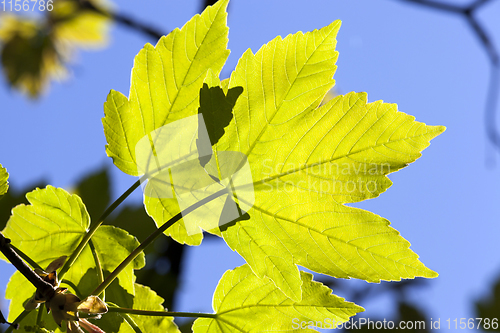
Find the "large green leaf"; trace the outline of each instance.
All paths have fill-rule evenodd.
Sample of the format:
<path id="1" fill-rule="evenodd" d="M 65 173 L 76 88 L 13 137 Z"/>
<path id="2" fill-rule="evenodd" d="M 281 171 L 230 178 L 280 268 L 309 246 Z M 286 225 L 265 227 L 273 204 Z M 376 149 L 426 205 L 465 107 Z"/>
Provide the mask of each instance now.
<path id="1" fill-rule="evenodd" d="M 331 290 L 322 284 L 312 280 L 312 274 L 301 272 L 303 299 L 297 302 L 290 299 L 268 279 L 260 279 L 254 275 L 248 265 L 243 265 L 231 271 L 226 272 L 221 279 L 214 294 L 213 307 L 217 318 L 201 318 L 196 320 L 193 326 L 194 333 L 245 332 L 291 332 L 296 331 L 317 332 L 308 325 L 324 328 L 331 328 L 349 320 L 350 317 L 362 311 L 362 308 L 335 295 L 331 294 Z"/>
<path id="2" fill-rule="evenodd" d="M 9 185 L 8 183 L 8 179 L 9 175 L 6 169 L 0 163 L 0 198 L 6 193 L 7 193 Z"/>
<path id="3" fill-rule="evenodd" d="M 63 255 L 70 256 L 89 227 L 89 216 L 80 198 L 76 195 L 72 195 L 61 189 L 48 186 L 46 189 L 38 189 L 25 195 L 31 205 L 20 205 L 13 209 L 13 213 L 2 233 L 17 247 L 42 267 L 46 267 L 49 263 Z M 112 226 L 101 226 L 97 230 L 92 239 L 99 260 L 103 270 L 109 272 L 115 269 L 125 257 L 139 245 L 138 241 L 132 236 L 123 230 Z M 99 282 L 96 267 L 96 263 L 88 244 L 77 260 L 71 267 L 64 278 L 77 285 L 81 294 L 90 294 Z M 6 297 L 12 300 L 9 313 L 9 318 L 14 319 L 23 309 L 22 304 L 28 299 L 33 296 L 34 288 L 24 277 L 14 275 L 7 288 Z M 140 255 L 118 275 L 119 286 L 130 295 L 135 295 L 134 284 L 135 278 L 133 270 L 142 268 L 145 264 L 144 255 Z"/>
<path id="4" fill-rule="evenodd" d="M 249 50 L 243 55 L 230 79 L 229 87 L 243 87 L 244 91 L 234 107 L 234 119 L 217 145 L 217 150 L 240 151 L 246 155 L 251 166 L 256 203 L 249 212 L 251 220 L 239 222 L 225 231 L 223 237 L 231 248 L 241 254 L 259 277 L 269 276 L 291 299 L 300 300 L 302 282 L 297 264 L 318 272 L 341 278 L 354 277 L 374 282 L 419 276 L 434 277 L 438 275 L 424 266 L 409 248 L 409 243 L 390 227 L 388 221 L 372 213 L 342 205 L 378 196 L 392 184 L 386 175 L 407 165 L 419 157 L 421 151 L 429 145 L 429 141 L 443 131 L 445 127 L 435 127 L 416 122 L 413 117 L 397 111 L 395 105 L 378 102 L 367 104 L 366 93 L 354 93 L 337 97 L 319 108 L 319 103 L 334 82 L 331 78 L 335 69 L 335 37 L 339 24 L 335 22 L 321 30 L 306 34 L 298 33 L 283 40 L 279 37 L 262 47 L 254 56 Z M 246 199 L 238 196 L 240 203 Z"/>
<path id="5" fill-rule="evenodd" d="M 105 114 L 103 122 L 107 143 L 106 149 L 108 156 L 112 157 L 115 165 L 127 174 L 138 175 L 135 152 L 135 146 L 140 139 L 164 125 L 197 113 L 199 104 L 199 92 L 209 68 L 218 76 L 227 58 L 228 29 L 226 22 L 228 0 L 222 0 L 213 6 L 209 7 L 200 15 L 196 15 L 180 29 L 176 29 L 167 36 L 162 37 L 155 47 L 147 43 L 136 57 L 132 74 L 129 98 L 116 91 L 111 91 L 104 106 Z M 162 223 L 158 216 L 153 216 L 158 224 Z"/>

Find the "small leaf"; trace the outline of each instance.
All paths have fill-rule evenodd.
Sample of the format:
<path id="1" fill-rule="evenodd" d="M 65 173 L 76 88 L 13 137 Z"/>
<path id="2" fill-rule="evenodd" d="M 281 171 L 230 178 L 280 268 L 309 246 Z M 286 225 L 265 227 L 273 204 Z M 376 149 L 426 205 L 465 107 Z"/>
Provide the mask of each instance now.
<path id="1" fill-rule="evenodd" d="M 90 222 L 88 214 L 80 198 L 76 195 L 71 195 L 62 189 L 47 186 L 47 189 L 38 189 L 26 195 L 31 205 L 19 205 L 13 209 L 13 213 L 2 233 L 11 240 L 13 244 L 41 266 L 45 267 L 60 256 L 69 256 L 75 249 L 86 232 Z M 109 272 L 115 269 L 139 244 L 138 240 L 125 231 L 112 226 L 101 226 L 97 230 L 92 239 L 95 248 L 103 270 Z M 78 286 L 82 294 L 90 294 L 98 284 L 98 278 L 96 272 L 96 264 L 88 244 L 64 277 Z M 34 295 L 34 287 L 23 277 L 18 281 L 15 274 L 9 283 L 5 296 L 11 300 L 9 316 L 18 316 L 23 310 L 23 303 Z M 145 264 L 144 254 L 141 254 L 117 276 L 119 284 L 129 294 L 134 295 L 134 269 L 142 268 Z M 11 284 L 14 278 L 17 284 Z"/>
<path id="2" fill-rule="evenodd" d="M 254 275 L 248 265 L 243 265 L 231 271 L 226 272 L 221 279 L 214 294 L 213 305 L 216 316 L 215 318 L 201 318 L 196 320 L 193 326 L 193 333 L 244 332 L 282 332 L 303 331 L 310 323 L 314 326 L 320 323 L 326 325 L 336 325 L 348 321 L 350 317 L 364 310 L 360 307 L 337 296 L 332 294 L 330 289 L 318 282 L 312 280 L 312 274 L 301 272 L 303 299 L 298 302 L 291 300 L 268 279 L 261 279 Z M 315 330 L 309 329 L 305 332 L 316 332 Z"/>
<path id="3" fill-rule="evenodd" d="M 50 273 L 51 273 L 57 270 L 62 267 L 67 258 L 67 256 L 61 256 L 50 263 L 47 267 L 45 271 L 45 272 Z"/>
<path id="4" fill-rule="evenodd" d="M 8 191 L 9 185 L 8 181 L 9 175 L 6 169 L 0 163 L 0 198 Z"/>
<path id="5" fill-rule="evenodd" d="M 135 288 L 136 294 L 133 298 L 117 285 L 113 282 L 107 290 L 106 295 L 107 301 L 115 304 L 121 307 L 141 310 L 166 311 L 162 305 L 164 300 L 148 287 L 136 283 Z M 129 315 L 144 333 L 180 333 L 172 317 L 154 316 L 149 316 L 133 315 Z M 107 333 L 118 332 L 135 332 L 126 321 L 125 322 L 119 313 L 110 311 L 98 322 L 99 326 Z"/>
<path id="6" fill-rule="evenodd" d="M 144 332 L 159 333 L 175 333 L 180 332 L 173 321 L 174 317 L 143 316 L 134 315 L 130 315 Z M 164 300 L 148 287 L 139 284 L 135 284 L 136 295 L 135 295 L 133 303 L 133 309 L 143 310 L 166 311 L 162 305 Z"/>
<path id="7" fill-rule="evenodd" d="M 10 238 L 13 244 L 24 252 L 43 267 L 47 266 L 51 261 L 64 255 L 68 255 L 77 245 L 83 234 L 89 226 L 90 220 L 84 205 L 78 196 L 69 194 L 62 189 L 55 188 L 49 185 L 46 189 L 37 189 L 25 195 L 31 205 L 19 205 L 12 210 L 12 214 L 3 232 L 6 237 Z"/>
<path id="8" fill-rule="evenodd" d="M 97 296 L 88 296 L 88 297 L 79 303 L 76 309 L 81 312 L 87 313 L 90 314 L 102 314 L 107 312 L 108 310 L 106 304 Z"/>

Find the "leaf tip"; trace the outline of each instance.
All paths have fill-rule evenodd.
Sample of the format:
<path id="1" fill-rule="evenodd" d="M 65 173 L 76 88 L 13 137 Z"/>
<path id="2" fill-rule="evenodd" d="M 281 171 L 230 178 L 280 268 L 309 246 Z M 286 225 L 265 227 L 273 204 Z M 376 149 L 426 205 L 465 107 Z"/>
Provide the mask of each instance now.
<path id="1" fill-rule="evenodd" d="M 439 125 L 441 126 L 435 126 L 436 129 L 439 133 L 440 134 L 446 131 L 447 128 L 445 126 Z"/>
<path id="2" fill-rule="evenodd" d="M 439 275 L 440 274 L 430 269 L 427 269 L 426 275 L 423 277 L 428 278 L 437 278 Z"/>
<path id="3" fill-rule="evenodd" d="M 430 135 L 429 141 L 442 134 L 447 129 L 446 127 L 441 125 L 435 126 L 426 125 L 427 129 L 427 133 L 431 134 Z"/>

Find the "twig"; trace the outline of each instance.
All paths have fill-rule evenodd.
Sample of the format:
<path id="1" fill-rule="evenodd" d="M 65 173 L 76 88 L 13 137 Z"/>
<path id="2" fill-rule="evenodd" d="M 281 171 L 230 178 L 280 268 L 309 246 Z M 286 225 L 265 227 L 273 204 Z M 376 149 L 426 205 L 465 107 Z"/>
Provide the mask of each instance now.
<path id="1" fill-rule="evenodd" d="M 488 92 L 485 108 L 485 124 L 487 135 L 489 139 L 496 147 L 500 147 L 500 134 L 496 127 L 496 111 L 498 103 L 498 95 L 497 93 L 500 87 L 500 67 L 496 66 L 492 66 L 491 70 L 489 87 Z"/>
<path id="2" fill-rule="evenodd" d="M 190 318 L 216 318 L 218 314 L 203 313 L 181 312 L 163 311 L 132 309 L 115 306 L 109 306 L 108 309 L 109 312 L 124 313 L 136 315 L 153 316 L 181 317 Z"/>
<path id="3" fill-rule="evenodd" d="M 90 10 L 100 14 L 104 16 L 108 17 L 116 22 L 124 25 L 144 33 L 152 37 L 156 40 L 159 40 L 163 36 L 167 34 L 158 30 L 157 29 L 138 21 L 128 16 L 122 14 L 110 12 L 96 6 L 91 2 L 87 0 L 79 0 L 80 8 Z"/>
<path id="4" fill-rule="evenodd" d="M 467 21 L 471 27 L 475 32 L 477 37 L 478 37 L 491 61 L 492 65 L 497 66 L 499 65 L 499 60 L 498 53 L 496 49 L 486 31 L 482 26 L 472 14 L 466 16 Z"/>
<path id="5" fill-rule="evenodd" d="M 1 311 L 0 312 L 0 323 L 3 324 L 7 324 L 11 326 L 12 328 L 17 329 L 19 328 L 19 324 L 15 323 L 11 323 L 6 320 L 3 315 Z"/>
<path id="6" fill-rule="evenodd" d="M 105 211 L 99 218 L 96 223 L 91 223 L 90 228 L 71 255 L 62 268 L 59 274 L 59 278 L 62 280 L 64 276 L 72 265 L 77 259 L 97 229 L 112 212 L 131 194 L 134 190 L 140 186 L 142 180 L 137 180 L 134 184 L 108 207 Z"/>
<path id="7" fill-rule="evenodd" d="M 482 6 L 488 2 L 492 1 L 490 0 L 478 0 L 469 5 L 468 10 L 473 11 Z"/>
<path id="8" fill-rule="evenodd" d="M 403 0 L 401 1 L 413 3 L 426 6 L 429 7 L 440 10 L 443 10 L 448 12 L 461 13 L 463 14 L 466 9 L 465 7 L 458 6 L 450 4 L 432 1 L 426 0 Z"/>
<path id="9" fill-rule="evenodd" d="M 122 261 L 106 278 L 90 295 L 98 295 L 106 289 L 124 268 L 128 266 L 140 253 L 160 235 L 183 217 L 196 209 L 217 198 L 224 194 L 228 193 L 226 187 L 206 197 L 186 208 L 171 218 L 144 240 L 135 250 L 131 252 L 129 256 Z"/>
<path id="10" fill-rule="evenodd" d="M 478 0 L 467 6 L 459 6 L 435 1 L 425 0 L 399 0 L 405 2 L 422 5 L 431 8 L 445 11 L 446 12 L 456 14 L 463 16 L 481 43 L 490 61 L 491 71 L 488 92 L 486 99 L 485 110 L 485 124 L 487 136 L 491 143 L 500 151 L 500 133 L 496 126 L 496 112 L 498 101 L 498 97 L 500 69 L 500 62 L 499 53 L 485 29 L 480 23 L 475 16 L 474 12 L 492 0 Z"/>

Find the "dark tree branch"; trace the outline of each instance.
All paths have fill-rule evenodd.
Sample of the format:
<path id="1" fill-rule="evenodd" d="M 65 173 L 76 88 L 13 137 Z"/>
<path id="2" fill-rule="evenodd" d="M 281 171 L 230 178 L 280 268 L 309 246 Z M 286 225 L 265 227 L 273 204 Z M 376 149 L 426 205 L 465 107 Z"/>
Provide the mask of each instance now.
<path id="1" fill-rule="evenodd" d="M 478 20 L 477 21 L 471 13 L 470 15 L 466 15 L 466 19 L 477 36 L 482 44 L 487 54 L 490 59 L 491 64 L 494 66 L 499 66 L 499 60 L 497 51 L 491 40 L 491 38 L 487 35 L 486 31 L 482 26 Z"/>
<path id="2" fill-rule="evenodd" d="M 9 261 L 15 266 L 17 270 L 25 276 L 37 289 L 45 299 L 51 299 L 55 292 L 54 286 L 45 281 L 28 266 L 10 246 L 10 239 L 4 237 L 2 233 L 0 233 L 0 250 Z"/>
<path id="3" fill-rule="evenodd" d="M 1 311 L 0 312 L 0 324 L 7 324 L 11 326 L 12 328 L 17 329 L 19 328 L 19 324 L 15 323 L 15 324 L 8 322 L 4 317 Z"/>
<path id="4" fill-rule="evenodd" d="M 427 0 L 402 0 L 400 1 L 407 2 L 422 5 L 433 8 L 433 9 L 444 10 L 444 11 L 449 12 L 463 14 L 466 9 L 463 7 L 444 3 Z"/>
<path id="5" fill-rule="evenodd" d="M 122 14 L 110 12 L 96 6 L 91 2 L 87 0 L 79 0 L 80 8 L 93 11 L 102 15 L 108 17 L 116 22 L 138 31 L 146 34 L 153 38 L 157 41 L 164 35 L 168 34 L 148 25 L 138 21 L 128 16 Z"/>
<path id="6" fill-rule="evenodd" d="M 462 15 L 472 28 L 478 38 L 479 38 L 489 57 L 491 62 L 497 67 L 499 60 L 497 51 L 486 31 L 473 14 L 480 8 L 492 0 L 477 0 L 470 5 L 465 7 L 435 1 L 425 0 L 399 0 L 401 1 L 425 6 L 431 8 L 445 11 L 445 12 Z"/>
<path id="7" fill-rule="evenodd" d="M 478 8 L 482 6 L 488 2 L 492 1 L 490 0 L 478 0 L 474 2 L 466 9 L 470 11 L 474 11 Z"/>
<path id="8" fill-rule="evenodd" d="M 485 123 L 487 136 L 491 143 L 500 151 L 500 133 L 496 125 L 496 111 L 498 103 L 498 91 L 500 87 L 500 61 L 498 51 L 484 27 L 480 23 L 475 16 L 475 12 L 492 0 L 477 0 L 465 7 L 428 0 L 399 0 L 405 2 L 422 5 L 431 8 L 445 11 L 446 12 L 461 15 L 467 22 L 470 26 L 482 45 L 489 59 L 491 67 L 491 71 L 488 91 L 486 99 L 485 112 Z"/>

